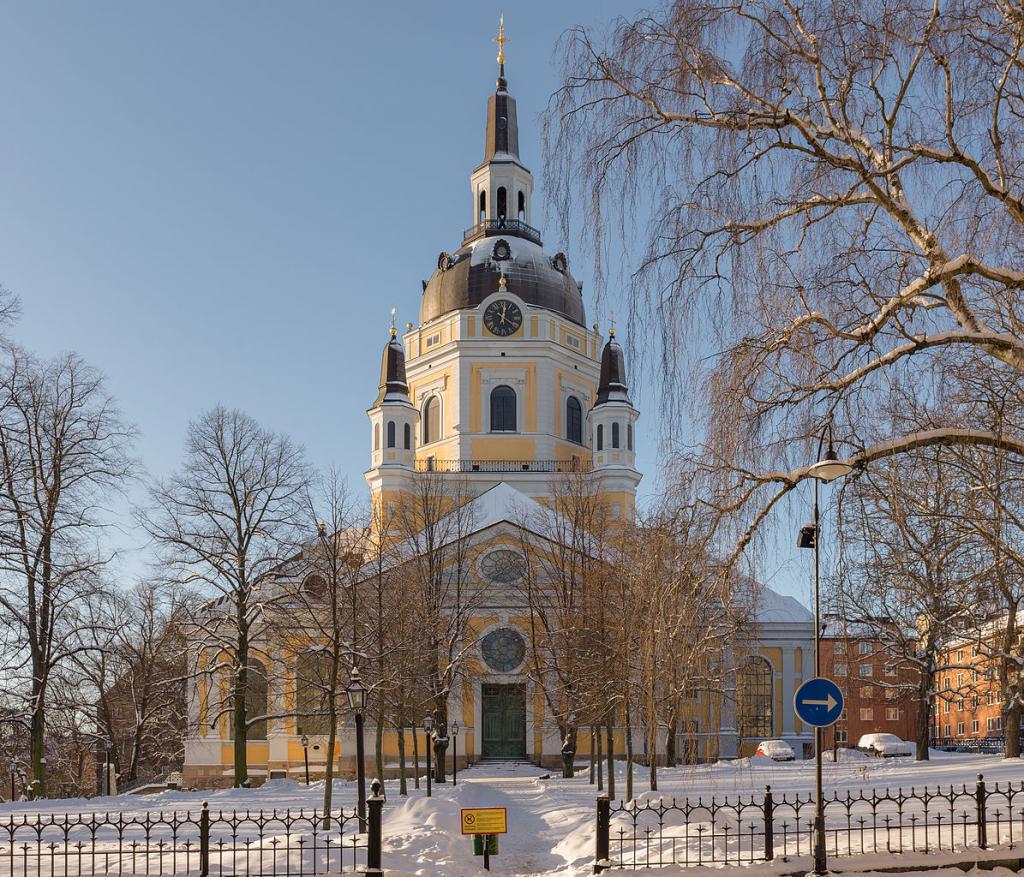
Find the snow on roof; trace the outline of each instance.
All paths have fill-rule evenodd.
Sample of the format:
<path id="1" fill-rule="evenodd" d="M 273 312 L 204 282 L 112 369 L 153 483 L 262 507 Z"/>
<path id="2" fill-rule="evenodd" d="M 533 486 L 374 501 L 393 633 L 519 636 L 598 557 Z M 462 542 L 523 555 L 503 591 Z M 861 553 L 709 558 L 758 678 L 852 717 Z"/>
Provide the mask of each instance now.
<path id="1" fill-rule="evenodd" d="M 755 619 L 758 623 L 809 623 L 813 624 L 814 616 L 805 606 L 793 597 L 781 594 L 765 586 L 757 594 L 757 604 Z"/>

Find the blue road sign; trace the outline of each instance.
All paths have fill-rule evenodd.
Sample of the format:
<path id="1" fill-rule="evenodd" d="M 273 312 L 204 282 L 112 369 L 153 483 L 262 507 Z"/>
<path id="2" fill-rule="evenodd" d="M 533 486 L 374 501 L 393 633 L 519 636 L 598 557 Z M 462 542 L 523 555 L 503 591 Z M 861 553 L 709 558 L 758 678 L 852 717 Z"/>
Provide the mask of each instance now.
<path id="1" fill-rule="evenodd" d="M 794 707 L 797 717 L 804 723 L 817 727 L 827 727 L 837 721 L 842 712 L 844 704 L 842 692 L 831 679 L 817 677 L 805 681 L 794 694 Z"/>

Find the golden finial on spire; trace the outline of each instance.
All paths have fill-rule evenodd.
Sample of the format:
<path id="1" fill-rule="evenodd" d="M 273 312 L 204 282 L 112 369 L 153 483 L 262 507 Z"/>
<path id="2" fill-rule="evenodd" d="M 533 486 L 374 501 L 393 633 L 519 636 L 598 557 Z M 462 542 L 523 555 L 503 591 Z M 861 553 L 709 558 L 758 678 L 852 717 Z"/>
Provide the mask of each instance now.
<path id="1" fill-rule="evenodd" d="M 397 309 L 394 307 L 391 308 L 390 332 L 392 338 L 395 338 L 397 334 L 396 323 L 396 315 Z"/>
<path id="2" fill-rule="evenodd" d="M 501 13 L 499 21 L 499 35 L 491 40 L 499 45 L 499 49 L 497 59 L 498 63 L 503 66 L 505 62 L 505 57 L 504 46 L 506 42 L 510 41 L 505 35 L 503 20 L 503 13 Z"/>

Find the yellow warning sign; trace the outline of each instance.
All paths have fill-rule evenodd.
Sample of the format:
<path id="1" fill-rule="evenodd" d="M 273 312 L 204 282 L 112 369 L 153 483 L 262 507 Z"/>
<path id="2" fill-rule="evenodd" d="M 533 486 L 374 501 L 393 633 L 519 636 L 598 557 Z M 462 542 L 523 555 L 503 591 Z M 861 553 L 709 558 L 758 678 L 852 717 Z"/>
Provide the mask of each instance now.
<path id="1" fill-rule="evenodd" d="M 507 833 L 507 810 L 503 808 L 467 808 L 461 809 L 461 829 L 463 834 L 479 834 L 486 835 Z"/>

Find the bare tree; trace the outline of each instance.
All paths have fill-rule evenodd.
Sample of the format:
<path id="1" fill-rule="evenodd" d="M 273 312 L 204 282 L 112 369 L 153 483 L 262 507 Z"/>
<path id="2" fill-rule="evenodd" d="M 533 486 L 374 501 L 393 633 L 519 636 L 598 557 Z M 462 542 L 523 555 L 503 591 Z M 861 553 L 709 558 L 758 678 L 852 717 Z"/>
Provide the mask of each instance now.
<path id="1" fill-rule="evenodd" d="M 89 636 L 90 617 L 84 608 L 104 586 L 100 574 L 108 558 L 97 549 L 104 516 L 103 501 L 120 489 L 133 472 L 128 452 L 132 437 L 98 373 L 71 354 L 47 362 L 14 348 L 0 373 L 0 611 L 3 625 L 12 635 L 4 640 L 7 676 L 18 688 L 18 714 L 30 729 L 31 789 L 35 795 L 46 796 L 46 736 L 51 683 L 64 667 L 92 645 Z"/>
<path id="2" fill-rule="evenodd" d="M 212 682 L 223 675 L 228 679 L 227 695 L 221 699 L 211 683 L 208 722 L 230 713 L 234 752 L 234 782 L 237 787 L 248 782 L 246 747 L 250 727 L 268 719 L 267 704 L 256 705 L 251 693 L 266 684 L 249 676 L 263 674 L 251 650 L 263 636 L 269 609 L 283 594 L 274 590 L 271 578 L 264 579 L 296 550 L 308 473 L 302 450 L 288 438 L 268 430 L 240 411 L 215 407 L 190 424 L 183 470 L 151 487 L 151 508 L 140 512 L 140 521 L 158 544 L 171 575 L 180 585 L 201 591 L 213 598 L 189 619 L 197 646 L 191 671 Z"/>
<path id="3" fill-rule="evenodd" d="M 631 287 L 633 324 L 661 341 L 651 348 L 675 403 L 690 405 L 703 422 L 704 440 L 724 480 L 723 510 L 745 512 L 740 549 L 773 505 L 805 477 L 810 436 L 832 411 L 845 455 L 858 465 L 933 445 L 989 446 L 1024 455 L 1019 427 L 996 434 L 982 422 L 953 420 L 869 442 L 861 434 L 895 378 L 928 388 L 942 363 L 968 349 L 984 368 L 1006 367 L 1020 379 L 1024 367 L 1019 301 L 1024 282 L 1024 127 L 1024 19 L 1018 5 L 1000 0 L 887 0 L 833 4 L 756 0 L 744 3 L 674 0 L 657 13 L 616 19 L 601 39 L 579 27 L 566 35 L 564 79 L 547 124 L 552 181 L 566 225 L 586 207 L 585 223 L 600 261 L 618 239 L 643 253 Z"/>
<path id="4" fill-rule="evenodd" d="M 426 472 L 419 474 L 396 512 L 396 527 L 403 537 L 398 549 L 405 592 L 413 598 L 408 610 L 417 618 L 419 635 L 415 646 L 425 658 L 423 670 L 424 703 L 428 704 L 434 720 L 433 745 L 436 756 L 435 774 L 437 782 L 445 782 L 445 754 L 448 743 L 448 700 L 457 683 L 462 679 L 466 655 L 475 642 L 469 622 L 487 592 L 475 586 L 469 578 L 467 555 L 474 521 L 469 487 L 464 480 L 446 473 Z"/>

